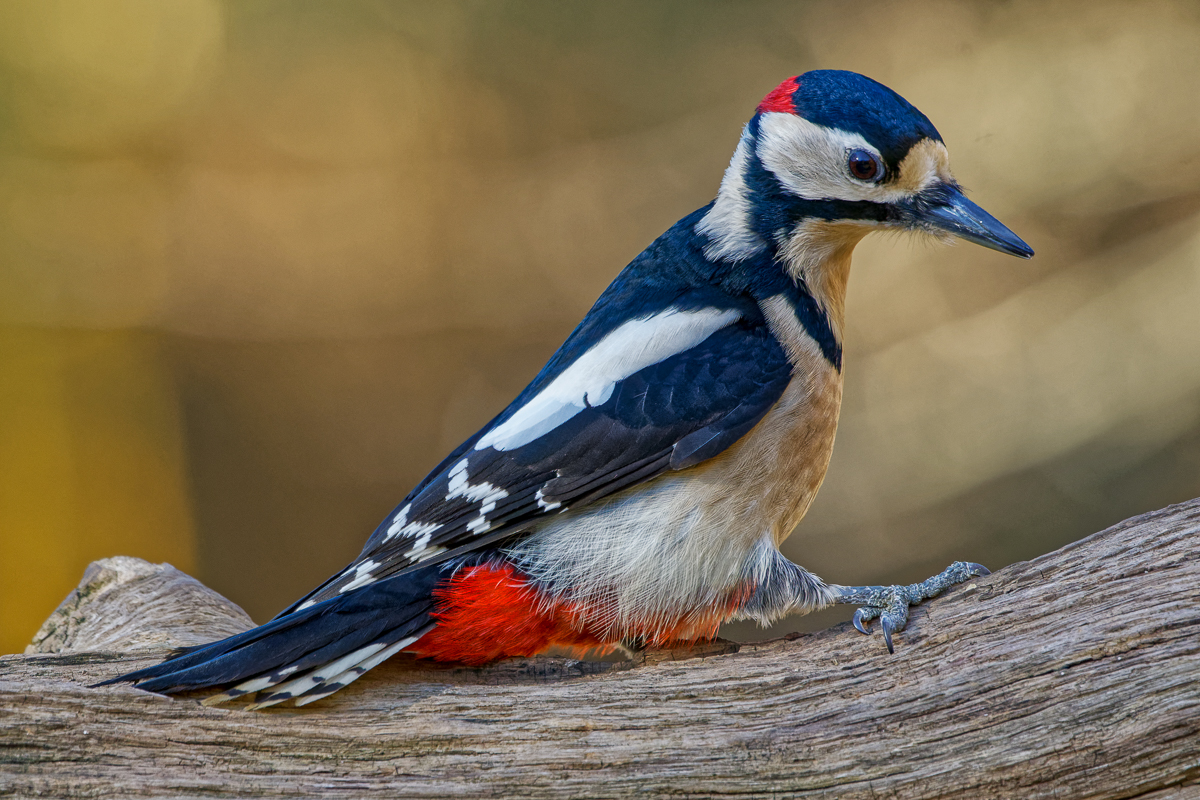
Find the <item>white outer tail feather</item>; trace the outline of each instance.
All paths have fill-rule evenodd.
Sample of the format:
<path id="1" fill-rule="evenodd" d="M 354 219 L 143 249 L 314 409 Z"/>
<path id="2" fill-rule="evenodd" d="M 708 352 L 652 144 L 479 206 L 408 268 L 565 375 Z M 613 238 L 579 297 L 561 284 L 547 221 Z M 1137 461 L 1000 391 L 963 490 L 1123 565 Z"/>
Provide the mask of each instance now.
<path id="1" fill-rule="evenodd" d="M 287 668 L 249 679 L 224 692 L 208 697 L 201 703 L 212 706 L 256 692 L 262 693 L 257 701 L 247 706 L 246 710 L 256 710 L 272 706 L 290 699 L 297 699 L 296 706 L 305 705 L 333 694 L 392 656 L 413 644 L 435 627 L 430 625 L 414 634 L 394 643 L 377 642 L 360 648 L 346 655 L 311 670 L 300 676 L 284 682 L 296 670 Z"/>
<path id="2" fill-rule="evenodd" d="M 417 641 L 420 637 L 414 635 L 392 645 L 328 680 L 323 685 L 323 691 L 316 691 L 317 687 L 311 689 L 296 700 L 296 706 L 302 706 L 333 694 L 359 678 L 368 671 Z"/>

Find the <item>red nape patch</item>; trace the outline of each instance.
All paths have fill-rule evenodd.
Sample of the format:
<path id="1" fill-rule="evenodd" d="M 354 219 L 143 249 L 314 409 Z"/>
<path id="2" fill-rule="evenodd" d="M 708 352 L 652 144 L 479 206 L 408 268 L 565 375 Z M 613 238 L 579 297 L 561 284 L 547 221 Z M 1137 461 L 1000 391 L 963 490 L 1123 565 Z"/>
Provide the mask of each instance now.
<path id="1" fill-rule="evenodd" d="M 786 80 L 768 94 L 757 107 L 757 112 L 772 112 L 795 113 L 796 109 L 793 100 L 794 94 L 799 86 L 799 76 Z"/>
<path id="2" fill-rule="evenodd" d="M 511 564 L 479 566 L 461 569 L 434 590 L 437 626 L 407 650 L 419 656 L 479 666 L 506 657 L 535 655 L 554 645 L 582 652 L 591 648 L 606 647 L 604 642 L 580 627 L 578 613 L 568 604 L 546 600 Z"/>

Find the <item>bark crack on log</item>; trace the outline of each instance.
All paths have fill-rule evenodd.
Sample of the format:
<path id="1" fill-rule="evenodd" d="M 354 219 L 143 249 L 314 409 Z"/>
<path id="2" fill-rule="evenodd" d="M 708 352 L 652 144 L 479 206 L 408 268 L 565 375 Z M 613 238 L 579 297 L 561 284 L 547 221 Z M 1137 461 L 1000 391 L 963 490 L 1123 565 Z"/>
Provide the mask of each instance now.
<path id="1" fill-rule="evenodd" d="M 1200 500 L 1134 518 L 1056 552 L 976 580 L 918 610 L 892 658 L 882 653 L 878 637 L 860 637 L 847 626 L 752 644 L 712 643 L 701 648 L 641 653 L 636 662 L 590 663 L 551 658 L 515 660 L 482 669 L 430 665 L 399 656 L 325 702 L 255 714 L 156 696 L 125 686 L 88 689 L 90 683 L 154 661 L 181 639 L 209 640 L 249 625 L 224 599 L 167 567 L 123 562 L 95 566 L 30 648 L 54 653 L 0 658 L 0 795 L 71 797 L 243 796 L 404 797 L 671 797 L 920 798 L 1200 798 Z M 137 604 L 150 602 L 159 628 L 148 630 Z M 160 650 L 128 649 L 157 635 Z"/>

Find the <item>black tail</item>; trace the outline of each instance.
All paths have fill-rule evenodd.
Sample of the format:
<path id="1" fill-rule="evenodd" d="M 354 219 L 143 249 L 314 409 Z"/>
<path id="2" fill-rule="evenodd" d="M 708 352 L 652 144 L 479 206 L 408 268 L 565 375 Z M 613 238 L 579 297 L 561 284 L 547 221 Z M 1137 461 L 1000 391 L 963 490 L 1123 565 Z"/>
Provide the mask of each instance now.
<path id="1" fill-rule="evenodd" d="M 157 665 L 101 682 L 97 686 L 129 681 L 148 691 L 167 693 L 236 685 L 204 702 L 220 702 L 253 692 L 263 692 L 254 707 L 261 707 L 297 697 L 299 705 L 330 695 L 421 637 L 432 628 L 433 589 L 440 576 L 438 568 L 430 568 L 380 582 L 279 617 L 266 624 L 215 643 L 188 650 Z"/>

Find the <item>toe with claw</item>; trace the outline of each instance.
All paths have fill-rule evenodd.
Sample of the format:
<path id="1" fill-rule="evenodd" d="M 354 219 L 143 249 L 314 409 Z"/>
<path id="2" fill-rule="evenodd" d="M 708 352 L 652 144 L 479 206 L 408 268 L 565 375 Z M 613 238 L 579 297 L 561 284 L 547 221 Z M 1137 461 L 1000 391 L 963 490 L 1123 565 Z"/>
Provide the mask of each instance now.
<path id="1" fill-rule="evenodd" d="M 989 570 L 979 564 L 968 562 L 956 562 L 944 571 L 920 583 L 903 586 L 832 587 L 837 593 L 837 603 L 860 604 L 853 617 L 854 627 L 863 634 L 869 634 L 868 623 L 879 618 L 888 653 L 894 653 L 892 634 L 904 630 L 908 620 L 909 607 L 936 596 L 948 589 L 974 577 L 990 574 Z"/>

